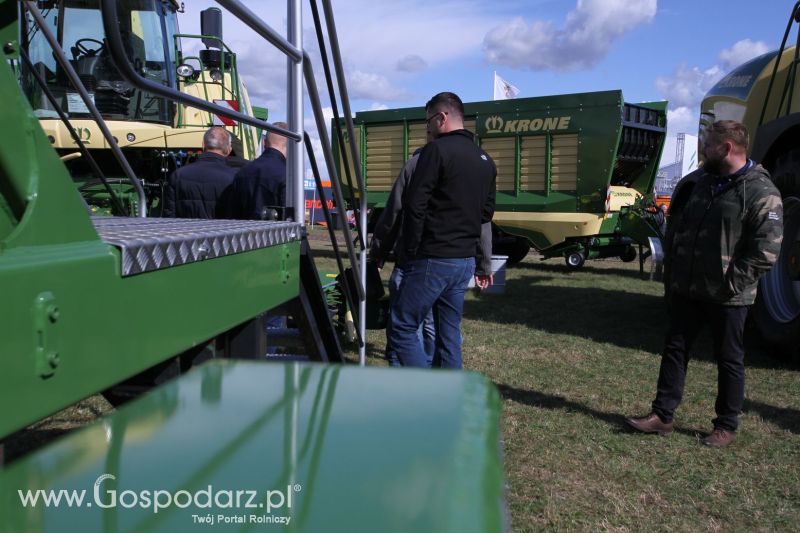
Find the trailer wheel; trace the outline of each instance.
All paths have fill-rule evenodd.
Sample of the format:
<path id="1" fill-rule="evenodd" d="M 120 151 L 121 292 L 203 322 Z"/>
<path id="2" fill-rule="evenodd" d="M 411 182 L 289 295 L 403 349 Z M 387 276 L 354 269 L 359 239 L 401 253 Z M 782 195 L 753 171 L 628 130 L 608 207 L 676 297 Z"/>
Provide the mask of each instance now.
<path id="1" fill-rule="evenodd" d="M 789 197 L 784 199 L 784 236 L 779 257 L 772 269 L 760 279 L 757 299 L 753 311 L 753 316 L 759 331 L 764 340 L 774 348 L 776 353 L 784 355 L 795 355 L 800 345 L 800 281 L 797 281 L 800 273 L 800 197 Z"/>
<path id="2" fill-rule="evenodd" d="M 530 251 L 531 245 L 527 238 L 510 235 L 505 233 L 493 224 L 492 229 L 493 233 L 492 238 L 492 254 L 495 255 L 507 256 L 507 265 L 512 266 L 518 263 L 524 259 Z"/>
<path id="3" fill-rule="evenodd" d="M 637 256 L 637 252 L 634 246 L 628 246 L 619 257 L 622 261 L 627 263 L 635 260 Z"/>
<path id="4" fill-rule="evenodd" d="M 519 237 L 509 249 L 507 264 L 510 265 L 514 265 L 522 261 L 528 254 L 530 252 L 531 246 L 527 239 Z"/>
<path id="5" fill-rule="evenodd" d="M 565 256 L 565 261 L 567 266 L 572 270 L 576 270 L 582 267 L 586 259 L 585 254 L 581 251 L 577 251 L 569 254 Z"/>

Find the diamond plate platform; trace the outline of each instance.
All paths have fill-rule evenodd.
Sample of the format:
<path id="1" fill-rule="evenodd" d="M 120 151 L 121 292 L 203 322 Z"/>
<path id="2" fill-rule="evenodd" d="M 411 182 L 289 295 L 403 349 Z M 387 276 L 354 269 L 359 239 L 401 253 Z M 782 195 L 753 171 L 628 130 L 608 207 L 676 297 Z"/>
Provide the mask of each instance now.
<path id="1" fill-rule="evenodd" d="M 301 240 L 301 224 L 296 222 L 223 220 L 155 218 L 92 217 L 92 221 L 102 240 L 120 249 L 122 258 L 122 275 L 127 276 L 189 263 L 273 246 Z"/>

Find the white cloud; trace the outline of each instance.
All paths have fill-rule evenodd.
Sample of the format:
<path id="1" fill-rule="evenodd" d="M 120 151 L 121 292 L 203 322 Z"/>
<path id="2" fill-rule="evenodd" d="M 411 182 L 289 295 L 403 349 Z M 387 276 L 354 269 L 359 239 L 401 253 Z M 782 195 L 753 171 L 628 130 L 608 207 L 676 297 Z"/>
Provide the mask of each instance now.
<path id="1" fill-rule="evenodd" d="M 670 106 L 674 108 L 683 107 L 698 107 L 701 100 L 711 87 L 724 76 L 724 71 L 718 66 L 714 66 L 705 70 L 695 67 L 688 67 L 685 63 L 676 67 L 672 75 L 665 77 L 658 77 L 655 82 L 655 86 L 662 95 L 670 102 Z"/>
<path id="2" fill-rule="evenodd" d="M 336 3 L 333 8 L 351 104 L 363 108 L 371 102 L 391 102 L 406 101 L 414 97 L 407 87 L 408 80 L 430 66 L 456 59 L 461 59 L 480 52 L 482 35 L 499 21 L 483 0 L 445 0 L 432 4 L 427 0 L 407 0 L 401 4 L 366 0 L 350 0 Z M 285 56 L 223 9 L 224 40 L 237 54 L 240 75 L 246 83 L 252 104 L 269 108 L 269 121 L 286 120 L 287 65 Z M 330 105 L 325 82 L 311 14 L 306 4 L 303 15 L 305 48 L 311 57 L 323 106 Z M 276 8 L 267 2 L 251 2 L 250 8 L 280 35 L 286 35 L 286 15 L 285 3 Z M 208 7 L 220 7 L 212 0 L 197 0 L 187 3 L 186 13 L 180 17 L 182 33 L 199 34 L 199 11 Z M 306 120 L 304 125 L 312 138 L 314 150 L 326 174 L 321 157 L 319 136 L 313 120 Z M 313 119 L 310 108 L 306 103 L 305 119 Z M 364 20 L 384 22 L 364 24 Z"/>
<path id="3" fill-rule="evenodd" d="M 656 14 L 657 0 L 578 0 L 576 8 L 567 15 L 565 27 L 561 30 L 551 22 L 534 20 L 530 24 L 520 17 L 493 28 L 486 34 L 483 45 L 486 59 L 489 63 L 536 70 L 550 70 L 558 72 L 573 71 L 591 68 L 607 55 L 614 41 L 636 27 L 650 22 Z"/>
<path id="4" fill-rule="evenodd" d="M 690 67 L 685 64 L 678 65 L 671 75 L 658 77 L 655 82 L 655 86 L 664 97 L 669 101 L 671 110 L 676 111 L 681 108 L 698 109 L 701 102 L 706 93 L 725 75 L 730 71 L 743 63 L 768 51 L 768 45 L 760 41 L 754 42 L 748 38 L 737 42 L 729 48 L 723 49 L 719 54 L 718 59 L 720 64 L 704 69 L 697 67 Z"/>
<path id="5" fill-rule="evenodd" d="M 347 75 L 348 92 L 351 98 L 358 99 L 381 99 L 391 101 L 407 100 L 411 96 L 405 89 L 395 86 L 383 75 L 356 70 Z"/>
<path id="6" fill-rule="evenodd" d="M 390 108 L 387 105 L 382 103 L 375 102 L 370 105 L 369 110 L 371 111 L 382 110 L 386 110 Z"/>
<path id="7" fill-rule="evenodd" d="M 762 41 L 758 41 L 754 42 L 750 39 L 745 39 L 737 42 L 730 48 L 722 50 L 719 55 L 719 59 L 722 64 L 723 70 L 728 71 L 752 59 L 768 52 L 770 48 L 767 44 Z"/>
<path id="8" fill-rule="evenodd" d="M 674 150 L 676 133 L 688 133 L 696 136 L 698 132 L 700 105 L 707 92 L 725 75 L 733 69 L 746 62 L 769 51 L 768 45 L 760 40 L 755 42 L 750 39 L 744 39 L 721 51 L 718 56 L 718 64 L 705 69 L 698 67 L 690 67 L 685 64 L 678 65 L 670 76 L 656 78 L 655 85 L 658 90 L 669 102 L 668 117 L 668 145 Z M 665 148 L 661 163 L 674 160 L 674 153 Z"/>
<path id="9" fill-rule="evenodd" d="M 414 54 L 405 56 L 398 61 L 396 66 L 397 70 L 404 72 L 418 72 L 426 70 L 428 66 L 426 61 L 418 55 Z"/>
<path id="10" fill-rule="evenodd" d="M 699 112 L 698 108 L 682 107 L 668 110 L 667 119 L 670 130 L 676 132 L 688 133 L 692 135 L 697 135 L 699 120 Z"/>
<path id="11" fill-rule="evenodd" d="M 334 9 L 342 53 L 346 62 L 358 69 L 370 72 L 387 72 L 387 68 L 397 67 L 397 57 L 417 56 L 429 65 L 466 57 L 480 52 L 483 34 L 500 21 L 493 6 L 483 0 L 441 0 L 434 2 L 427 0 L 406 0 L 402 2 L 384 2 L 372 0 L 349 0 L 345 2 L 335 2 Z"/>

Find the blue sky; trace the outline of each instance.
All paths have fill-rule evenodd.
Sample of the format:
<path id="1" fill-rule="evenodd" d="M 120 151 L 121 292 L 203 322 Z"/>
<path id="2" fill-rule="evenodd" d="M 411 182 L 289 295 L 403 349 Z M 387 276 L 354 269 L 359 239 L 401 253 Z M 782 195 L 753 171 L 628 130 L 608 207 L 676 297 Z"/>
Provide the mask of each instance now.
<path id="1" fill-rule="evenodd" d="M 696 134 L 700 100 L 708 89 L 732 68 L 779 45 L 794 1 L 762 0 L 502 0 L 405 0 L 401 2 L 378 0 L 333 1 L 333 5 L 353 111 L 423 105 L 435 93 L 446 90 L 457 92 L 465 102 L 491 99 L 494 71 L 520 89 L 520 97 L 620 89 L 628 102 L 669 100 L 669 137 L 681 132 Z M 224 39 L 239 55 L 239 65 L 255 103 L 269 107 L 271 120 L 285 119 L 285 60 L 263 41 L 229 14 L 224 15 Z M 280 33 L 285 34 L 286 1 L 249 1 L 246 5 Z M 183 32 L 199 32 L 199 10 L 218 4 L 209 0 L 188 2 L 180 21 Z M 307 5 L 304 19 L 306 46 L 315 47 Z M 667 146 L 664 161 L 669 162 L 674 150 Z M 311 55 L 321 73 L 318 50 Z"/>

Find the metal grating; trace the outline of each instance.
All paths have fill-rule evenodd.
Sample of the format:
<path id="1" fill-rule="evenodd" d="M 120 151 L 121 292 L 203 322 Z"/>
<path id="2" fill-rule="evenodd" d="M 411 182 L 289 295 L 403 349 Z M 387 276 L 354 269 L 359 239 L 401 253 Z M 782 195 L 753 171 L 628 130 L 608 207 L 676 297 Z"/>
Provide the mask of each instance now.
<path id="1" fill-rule="evenodd" d="M 481 143 L 481 148 L 489 154 L 494 161 L 497 168 L 496 190 L 500 191 L 510 191 L 514 192 L 516 189 L 516 137 L 497 137 L 495 138 L 484 138 Z"/>
<path id="2" fill-rule="evenodd" d="M 301 224 L 296 222 L 220 220 L 155 218 L 99 217 L 92 217 L 92 221 L 99 235 L 103 241 L 120 249 L 122 261 L 122 275 L 127 276 L 268 247 L 301 240 Z"/>
<path id="3" fill-rule="evenodd" d="M 551 156 L 551 190 L 558 191 L 573 191 L 577 189 L 578 140 L 578 134 L 566 134 L 562 135 L 553 135 L 552 139 Z"/>
<path id="4" fill-rule="evenodd" d="M 366 131 L 366 153 L 368 185 L 371 191 L 389 191 L 394 181 L 405 163 L 404 150 L 404 124 L 385 126 L 371 126 Z"/>
<path id="5" fill-rule="evenodd" d="M 546 143 L 546 139 L 544 135 L 539 135 L 535 136 L 525 137 L 521 138 L 520 185 L 521 191 L 546 191 L 546 168 L 547 164 Z"/>
<path id="6" fill-rule="evenodd" d="M 416 150 L 422 147 L 426 144 L 427 129 L 426 125 L 423 121 L 422 123 L 410 123 L 408 127 L 408 154 L 410 158 Z"/>
<path id="7" fill-rule="evenodd" d="M 350 172 L 349 174 L 354 184 L 355 184 L 357 175 L 355 169 L 354 162 L 354 158 L 350 148 L 348 134 L 343 125 L 342 124 L 347 164 Z M 344 158 L 340 157 L 339 160 L 339 178 L 342 183 L 347 183 L 346 178 L 348 174 L 347 174 L 344 163 Z M 360 147 L 361 129 L 357 127 L 354 128 L 355 146 Z M 363 157 L 363 153 L 359 155 Z"/>

